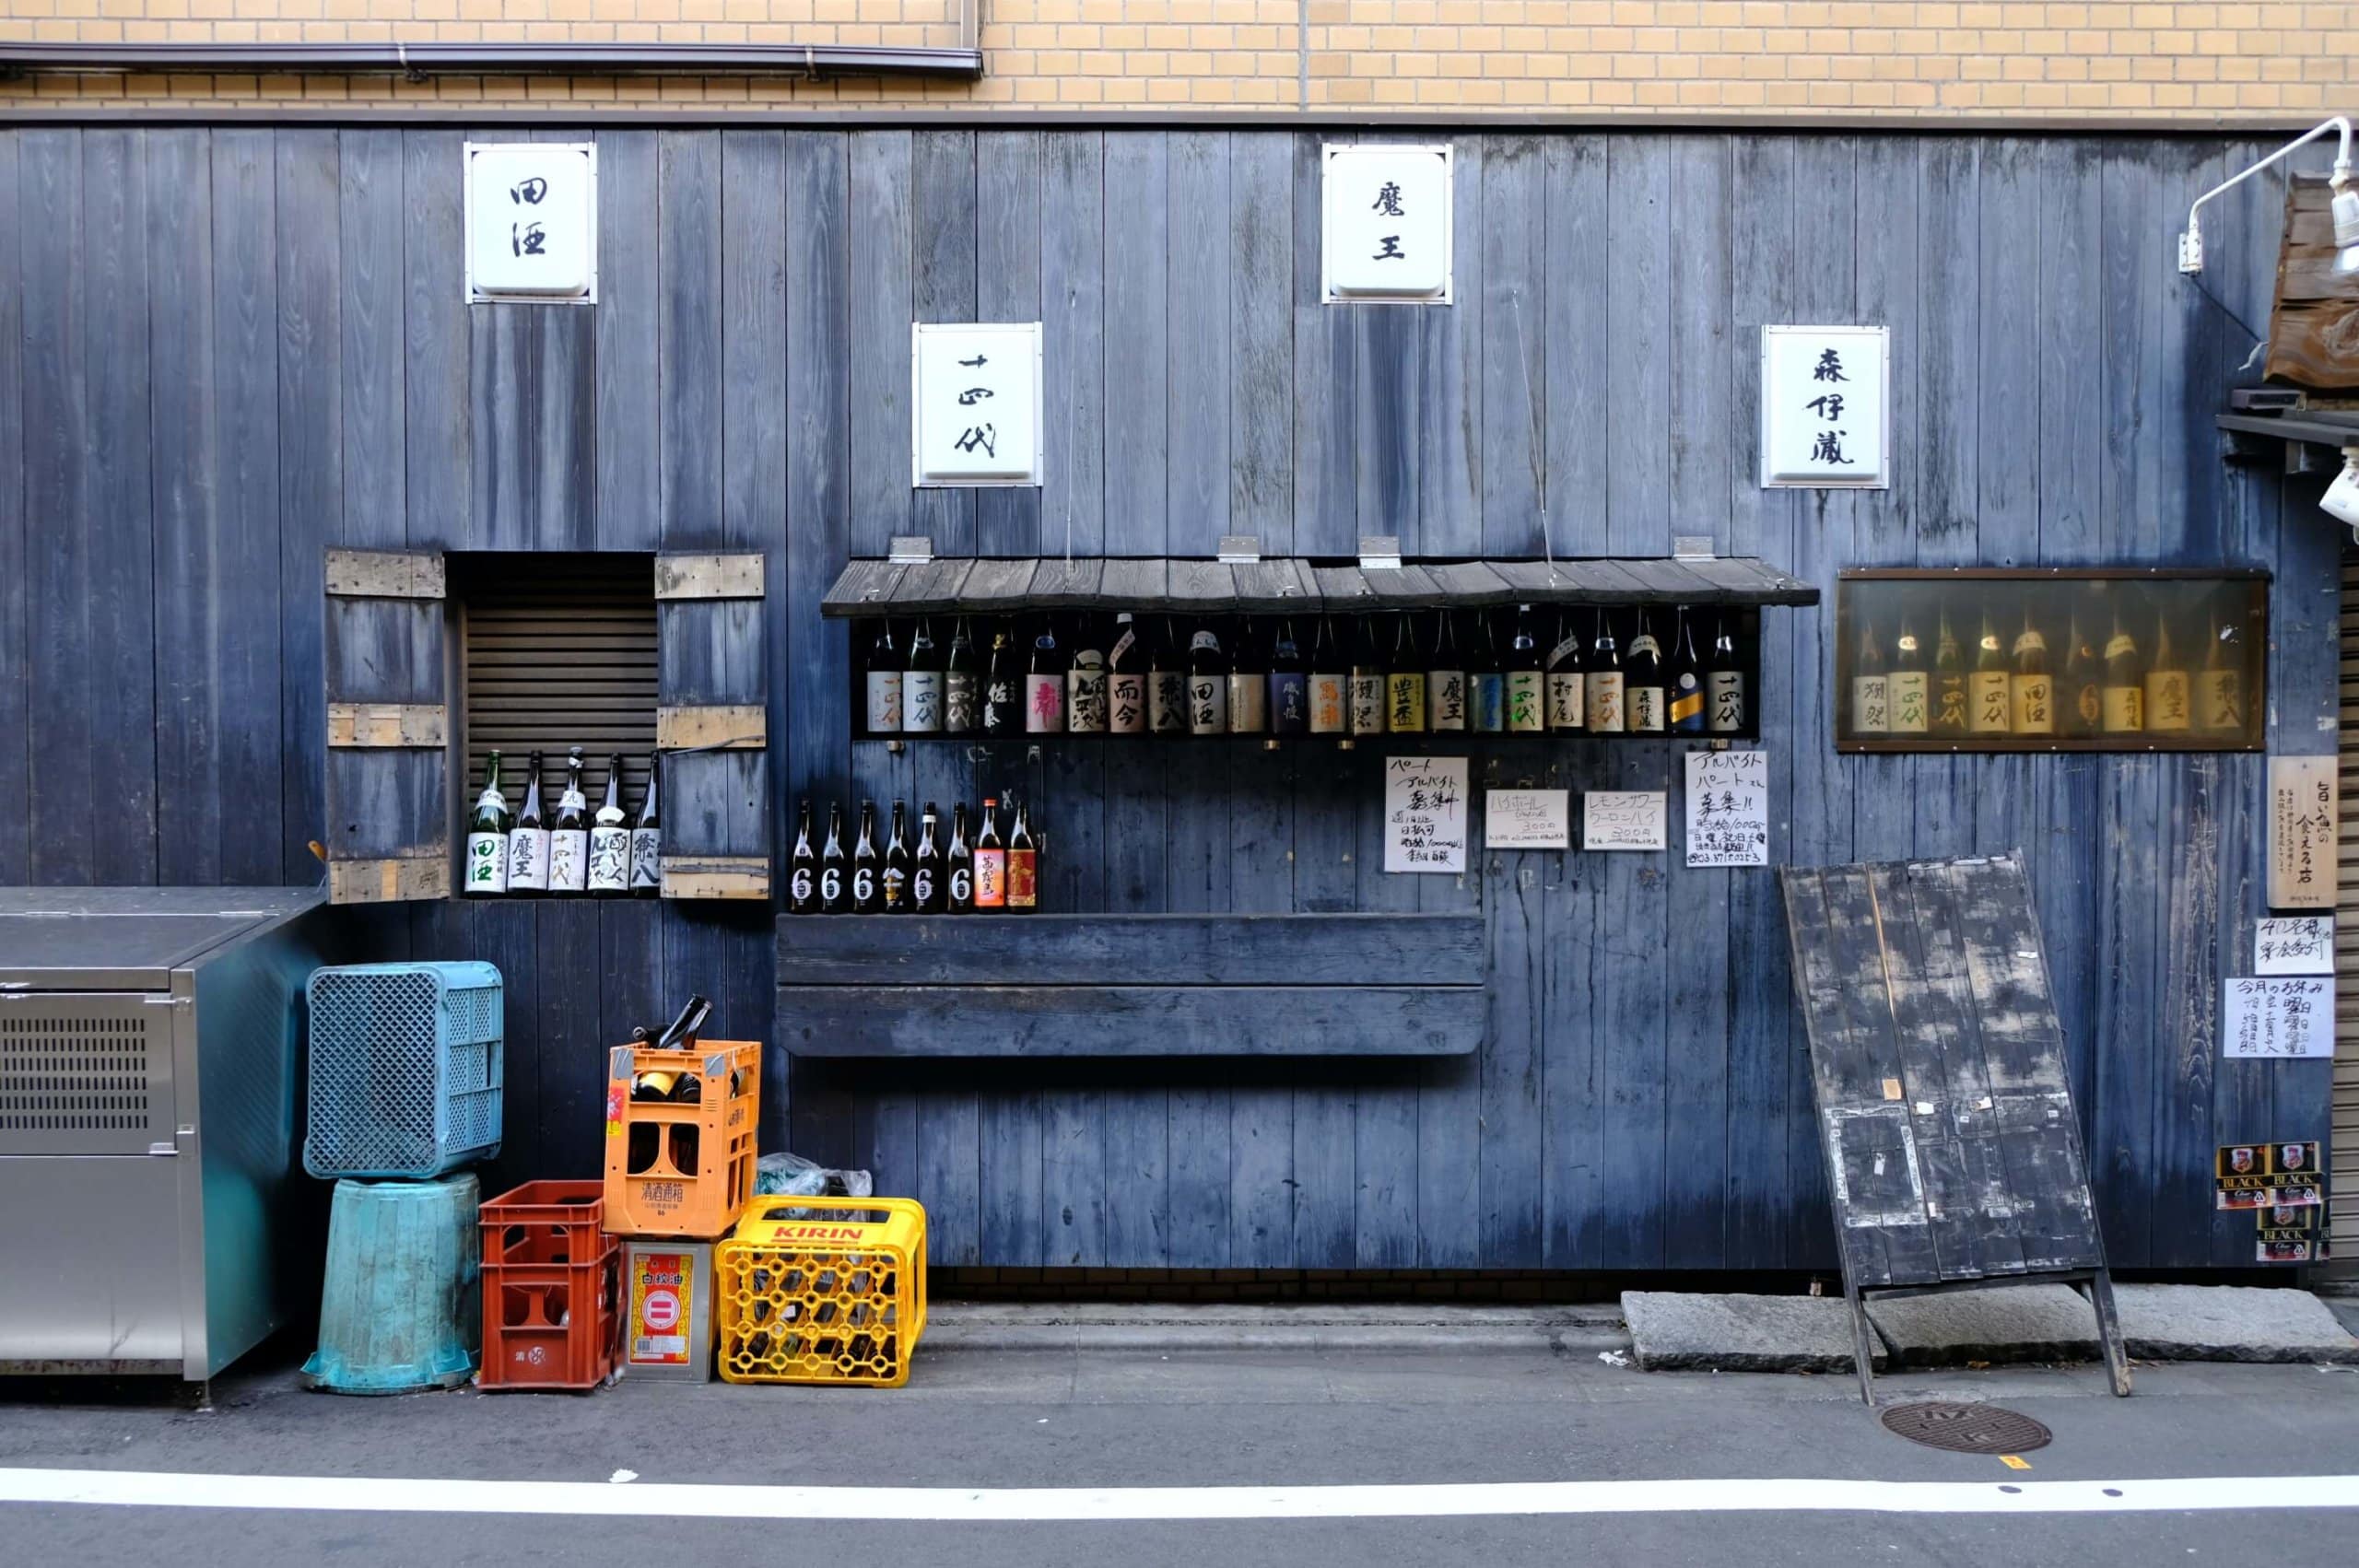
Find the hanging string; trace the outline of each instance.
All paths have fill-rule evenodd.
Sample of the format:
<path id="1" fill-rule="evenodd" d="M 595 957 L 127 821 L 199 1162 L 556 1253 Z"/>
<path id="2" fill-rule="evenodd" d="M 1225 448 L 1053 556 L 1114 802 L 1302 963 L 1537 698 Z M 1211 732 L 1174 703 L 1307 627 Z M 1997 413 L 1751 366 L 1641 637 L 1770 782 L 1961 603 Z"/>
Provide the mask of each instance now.
<path id="1" fill-rule="evenodd" d="M 1510 300 L 1515 321 L 1518 356 L 1527 392 L 1527 410 L 1531 426 L 1531 448 L 1530 456 L 1543 535 L 1543 555 L 1548 569 L 1548 581 L 1553 588 L 1558 580 L 1553 556 L 1553 542 L 1547 498 L 1547 466 L 1544 454 L 1544 436 L 1538 391 L 1532 378 L 1520 309 L 1520 287 L 1510 291 Z"/>

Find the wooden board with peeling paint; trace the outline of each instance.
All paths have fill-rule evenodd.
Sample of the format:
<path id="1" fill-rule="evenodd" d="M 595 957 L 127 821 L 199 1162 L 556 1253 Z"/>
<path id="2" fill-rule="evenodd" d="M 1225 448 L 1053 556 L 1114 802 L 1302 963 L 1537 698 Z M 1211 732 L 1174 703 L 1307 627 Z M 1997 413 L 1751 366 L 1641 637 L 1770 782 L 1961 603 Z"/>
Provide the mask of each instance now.
<path id="1" fill-rule="evenodd" d="M 2102 1268 L 2102 1251 L 2036 911 L 2021 856 L 1784 870 L 1781 873 L 1796 988 L 1809 1034 L 1812 1076 L 1847 1277 L 1857 1289 L 1921 1286 Z"/>

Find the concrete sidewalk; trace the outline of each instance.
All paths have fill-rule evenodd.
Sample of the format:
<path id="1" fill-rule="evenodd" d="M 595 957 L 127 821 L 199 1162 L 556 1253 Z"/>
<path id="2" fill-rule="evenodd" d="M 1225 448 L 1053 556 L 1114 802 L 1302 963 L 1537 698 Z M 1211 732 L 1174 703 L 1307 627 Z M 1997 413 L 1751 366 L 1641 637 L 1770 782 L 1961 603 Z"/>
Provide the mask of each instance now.
<path id="1" fill-rule="evenodd" d="M 1840 1294 L 1821 1297 L 1631 1292 L 1621 1298 L 1637 1366 L 1650 1370 L 1837 1372 L 1853 1368 L 1848 1308 Z M 2128 1353 L 2138 1360 L 2359 1364 L 2359 1341 L 2321 1298 L 2299 1289 L 2165 1284 L 2119 1284 L 2116 1296 Z M 1875 1369 L 2086 1361 L 2100 1353 L 2093 1308 L 2067 1285 L 2028 1285 L 1870 1302 L 1867 1314 L 1879 1340 Z"/>
<path id="2" fill-rule="evenodd" d="M 923 1345 L 933 1354 L 1041 1351 L 1133 1352 L 1384 1351 L 1623 1352 L 1630 1346 L 1617 1303 L 1538 1306 L 1380 1305 L 1016 1304 L 940 1302 L 930 1308 Z"/>

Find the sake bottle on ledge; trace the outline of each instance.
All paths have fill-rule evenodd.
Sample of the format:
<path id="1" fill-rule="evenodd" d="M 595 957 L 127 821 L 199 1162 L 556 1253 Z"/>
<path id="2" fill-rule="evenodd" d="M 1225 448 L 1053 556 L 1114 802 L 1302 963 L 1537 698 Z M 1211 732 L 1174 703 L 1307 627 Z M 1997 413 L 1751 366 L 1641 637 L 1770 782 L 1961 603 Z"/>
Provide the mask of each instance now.
<path id="1" fill-rule="evenodd" d="M 2189 673 L 2173 644 L 2168 615 L 2158 615 L 2156 636 L 2151 663 L 2144 679 L 2146 728 L 2153 732 L 2184 732 L 2190 728 L 2192 713 Z"/>
<path id="2" fill-rule="evenodd" d="M 971 914 L 974 909 L 974 855 L 968 835 L 968 811 L 963 802 L 954 804 L 950 838 L 943 860 L 944 912 L 954 915 Z"/>
<path id="3" fill-rule="evenodd" d="M 1468 723 L 1471 731 L 1485 733 L 1503 733 L 1506 729 L 1506 672 L 1498 651 L 1489 616 L 1479 608 L 1471 614 L 1472 632 L 1464 641 L 1468 669 Z"/>
<path id="4" fill-rule="evenodd" d="M 1348 693 L 1350 734 L 1354 737 L 1381 735 L 1388 730 L 1388 667 L 1380 646 L 1377 618 L 1369 614 L 1357 617 Z"/>
<path id="5" fill-rule="evenodd" d="M 1925 663 L 1924 651 L 1911 619 L 1904 613 L 1895 644 L 1891 667 L 1887 675 L 1887 708 L 1893 735 L 1921 735 L 1928 731 L 1930 717 L 1931 676 Z"/>
<path id="6" fill-rule="evenodd" d="M 1437 732 L 1461 731 L 1467 728 L 1468 673 L 1453 627 L 1454 617 L 1447 608 L 1438 612 L 1434 646 L 1426 678 L 1426 696 L 1428 728 Z"/>
<path id="7" fill-rule="evenodd" d="M 893 803 L 887 842 L 881 860 L 879 879 L 880 911 L 886 913 L 906 913 L 909 907 L 911 854 L 908 839 L 905 802 L 896 800 Z"/>
<path id="8" fill-rule="evenodd" d="M 1519 604 L 1516 609 L 1506 664 L 1504 696 L 1506 728 L 1514 733 L 1542 733 L 1548 728 L 1547 690 L 1538 637 L 1532 624 L 1531 604 Z"/>
<path id="9" fill-rule="evenodd" d="M 877 913 L 882 905 L 881 857 L 874 839 L 875 810 L 874 802 L 863 801 L 861 808 L 858 835 L 851 859 L 851 910 L 856 916 Z"/>
<path id="10" fill-rule="evenodd" d="M 1191 638 L 1187 668 L 1185 706 L 1190 733 L 1200 738 L 1225 734 L 1228 729 L 1228 669 L 1217 635 L 1209 625 L 1200 625 Z M 990 825 L 987 811 L 985 825 Z"/>
<path id="11" fill-rule="evenodd" d="M 912 628 L 902 680 L 901 716 L 903 732 L 914 734 L 938 734 L 945 729 L 945 672 L 929 619 L 921 618 Z"/>
<path id="12" fill-rule="evenodd" d="M 522 805 L 508 837 L 508 891 L 512 894 L 537 895 L 548 890 L 549 834 L 544 816 L 541 753 L 535 752 L 530 755 L 529 770 Z"/>
<path id="13" fill-rule="evenodd" d="M 831 802 L 827 836 L 819 859 L 819 907 L 821 914 L 835 915 L 845 913 L 849 907 L 849 865 L 842 837 L 843 819 L 841 802 Z"/>
<path id="14" fill-rule="evenodd" d="M 1956 738 L 1969 734 L 1971 698 L 1964 649 L 1953 628 L 1949 610 L 1945 605 L 1940 613 L 1932 676 L 1931 730 L 1934 734 Z"/>
<path id="15" fill-rule="evenodd" d="M 650 754 L 648 778 L 640 811 L 632 828 L 630 844 L 632 893 L 635 896 L 651 897 L 659 895 L 662 883 L 662 835 L 660 799 L 662 762 L 660 754 Z"/>
<path id="16" fill-rule="evenodd" d="M 2145 729 L 2145 689 L 2140 654 L 2133 635 L 2125 628 L 2117 606 L 2104 657 L 2105 672 L 2101 700 L 2102 730 L 2108 734 L 2141 733 Z"/>
<path id="17" fill-rule="evenodd" d="M 2014 733 L 2034 736 L 2054 735 L 2056 729 L 2054 680 L 2049 669 L 2048 653 L 2044 637 L 2037 627 L 2027 602 L 2022 628 L 2015 638 L 2013 651 L 2014 663 L 2011 675 L 2012 719 Z"/>
<path id="18" fill-rule="evenodd" d="M 507 802 L 500 783 L 501 754 L 494 749 L 487 757 L 484 789 L 477 798 L 469 821 L 464 888 L 469 895 L 497 895 L 507 891 L 507 843 L 510 823 Z"/>
<path id="19" fill-rule="evenodd" d="M 1628 729 L 1632 733 L 1661 733 L 1665 728 L 1666 692 L 1664 661 L 1660 644 L 1654 637 L 1647 610 L 1641 607 L 1637 613 L 1637 629 L 1631 643 L 1624 677 Z"/>
<path id="20" fill-rule="evenodd" d="M 2010 661 L 1987 607 L 1982 615 L 1974 669 L 1970 677 L 1971 731 L 1976 735 L 2006 734 L 2013 731 L 2013 702 Z"/>
<path id="21" fill-rule="evenodd" d="M 1067 728 L 1074 733 L 1105 733 L 1109 728 L 1109 679 L 1104 654 L 1095 637 L 1094 617 L 1086 616 L 1075 633 L 1075 644 L 1067 675 Z"/>
<path id="22" fill-rule="evenodd" d="M 604 797 L 590 828 L 588 889 L 593 896 L 627 895 L 628 889 L 630 832 L 622 802 L 623 757 L 617 754 L 609 757 Z"/>
<path id="23" fill-rule="evenodd" d="M 1134 615 L 1126 610 L 1116 615 L 1113 639 L 1107 656 L 1107 731 L 1115 735 L 1141 735 L 1146 731 L 1149 718 L 1148 680 L 1149 651 L 1140 638 Z"/>
<path id="24" fill-rule="evenodd" d="M 1703 666 L 1694 643 L 1692 613 L 1684 605 L 1676 611 L 1674 637 L 1668 686 L 1668 726 L 1673 733 L 1703 733 L 1706 730 L 1706 696 Z"/>
<path id="25" fill-rule="evenodd" d="M 1250 623 L 1238 623 L 1235 632 L 1232 661 L 1226 679 L 1226 708 L 1230 732 L 1258 734 L 1268 731 L 1269 676 Z"/>
<path id="26" fill-rule="evenodd" d="M 973 907 L 977 911 L 1003 912 L 1006 900 L 1007 853 L 996 827 L 997 797 L 986 797 L 982 803 L 980 825 L 972 854 L 973 885 Z"/>
<path id="27" fill-rule="evenodd" d="M 867 730 L 870 734 L 898 734 L 902 729 L 902 708 L 904 684 L 904 666 L 892 637 L 889 618 L 879 618 L 876 632 L 869 649 L 865 684 Z"/>
<path id="28" fill-rule="evenodd" d="M 945 858 L 939 837 L 938 809 L 934 802 L 927 801 L 922 807 L 918 845 L 911 860 L 910 907 L 915 914 L 927 915 L 942 913 L 945 903 Z"/>
<path id="29" fill-rule="evenodd" d="M 1421 733 L 1426 731 L 1427 698 L 1426 671 L 1429 667 L 1417 646 L 1411 628 L 1411 617 L 1405 613 L 1398 614 L 1393 649 L 1387 675 L 1387 731 L 1393 733 Z"/>
<path id="30" fill-rule="evenodd" d="M 808 915 L 818 912 L 820 907 L 818 858 L 812 840 L 812 807 L 806 797 L 799 802 L 796 837 L 790 855 L 789 895 L 789 914 Z"/>
<path id="31" fill-rule="evenodd" d="M 1872 621 L 1863 614 L 1860 620 L 1860 636 L 1851 664 L 1849 728 L 1854 735 L 1881 736 L 1889 731 L 1889 678 L 1885 654 L 1876 636 Z"/>
<path id="32" fill-rule="evenodd" d="M 582 787 L 583 757 L 581 746 L 569 748 L 566 788 L 561 793 L 557 819 L 548 839 L 548 892 L 578 895 L 586 890 L 589 816 L 586 797 Z"/>
<path id="33" fill-rule="evenodd" d="M 1307 732 L 1310 726 L 1310 679 L 1291 617 L 1276 622 L 1267 676 L 1267 705 L 1270 731 L 1274 735 L 1294 735 Z"/>
<path id="34" fill-rule="evenodd" d="M 1731 615 L 1724 611 L 1718 618 L 1708 679 L 1708 731 L 1715 734 L 1734 734 L 1743 731 L 1749 720 L 1745 674 L 1730 625 Z"/>
<path id="35" fill-rule="evenodd" d="M 1188 660 L 1177 645 L 1171 616 L 1157 617 L 1156 638 L 1148 667 L 1149 730 L 1157 736 L 1183 736 L 1191 732 L 1191 716 L 1189 696 Z"/>
<path id="36" fill-rule="evenodd" d="M 2059 734 L 2080 739 L 2096 734 L 2101 728 L 2103 716 L 2104 666 L 2076 614 L 2068 623 L 2067 650 L 2060 687 L 2055 696 Z"/>
<path id="37" fill-rule="evenodd" d="M 1609 612 L 1602 606 L 1595 613 L 1595 635 L 1587 675 L 1586 689 L 1588 730 L 1594 734 L 1620 734 L 1625 731 L 1625 676 Z"/>
<path id="38" fill-rule="evenodd" d="M 943 677 L 943 729 L 945 733 L 959 734 L 974 732 L 980 722 L 980 659 L 972 640 L 968 617 L 961 615 L 956 621 Z"/>
<path id="39" fill-rule="evenodd" d="M 1348 731 L 1350 665 L 1340 647 L 1333 616 L 1322 614 L 1317 618 L 1307 684 L 1308 731 L 1316 735 L 1343 735 Z"/>
<path id="40" fill-rule="evenodd" d="M 1583 638 L 1577 628 L 1575 611 L 1560 610 L 1556 619 L 1556 638 L 1546 658 L 1547 728 L 1554 732 L 1583 731 L 1587 727 L 1587 709 L 1585 687 L 1586 663 L 1583 652 Z"/>
<path id="41" fill-rule="evenodd" d="M 2222 620 L 2215 606 L 2206 644 L 2203 668 L 2197 684 L 2198 720 L 2201 730 L 2213 734 L 2241 734 L 2247 727 L 2243 678 L 2245 657 L 2238 626 L 2235 619 Z"/>
<path id="42" fill-rule="evenodd" d="M 1026 716 L 1025 728 L 1027 733 L 1057 733 L 1065 731 L 1065 691 L 1069 671 L 1066 657 L 1057 637 L 1053 622 L 1043 619 L 1034 638 L 1025 685 Z"/>
<path id="43" fill-rule="evenodd" d="M 1003 739 L 1023 732 L 1026 726 L 1022 673 L 1017 668 L 1018 661 L 1010 627 L 1003 624 L 994 626 L 983 683 L 980 720 L 981 732 L 988 738 Z"/>

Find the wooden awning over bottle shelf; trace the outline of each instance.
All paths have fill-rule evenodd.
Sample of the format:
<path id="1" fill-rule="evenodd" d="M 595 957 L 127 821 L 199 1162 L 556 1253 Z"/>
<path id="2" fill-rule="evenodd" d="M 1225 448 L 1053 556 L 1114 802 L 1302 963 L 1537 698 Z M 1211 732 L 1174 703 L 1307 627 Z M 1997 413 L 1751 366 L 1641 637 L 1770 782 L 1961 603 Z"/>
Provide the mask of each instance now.
<path id="1" fill-rule="evenodd" d="M 1325 565 L 1294 557 L 1242 562 L 1166 558 L 853 560 L 822 600 L 823 614 L 841 618 L 969 613 L 989 615 L 1062 610 L 1119 610 L 1180 614 L 1345 614 L 1449 607 L 1476 608 L 1520 603 L 1810 605 L 1819 603 L 1819 590 L 1752 557 L 1658 558 L 1406 562 L 1396 568 Z"/>

